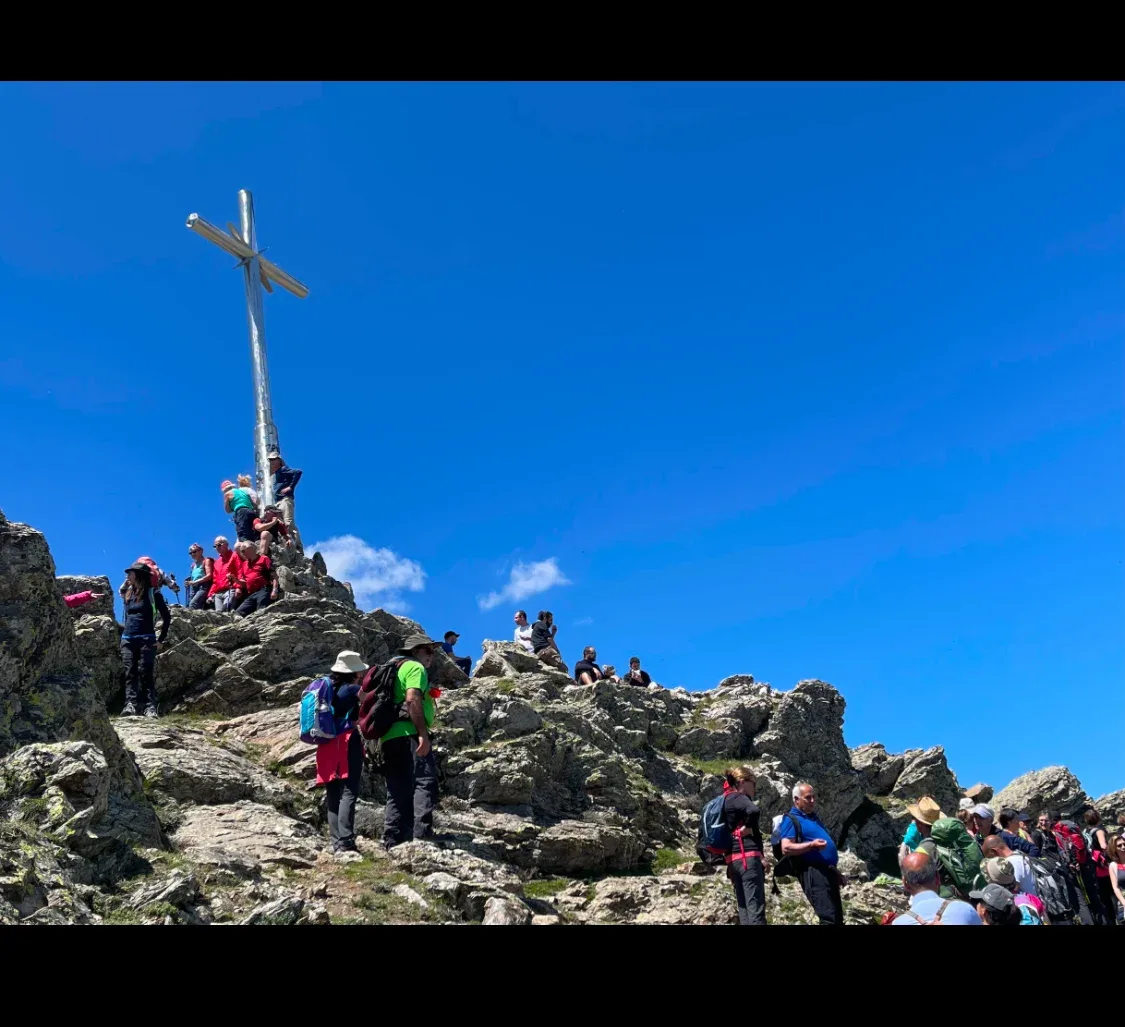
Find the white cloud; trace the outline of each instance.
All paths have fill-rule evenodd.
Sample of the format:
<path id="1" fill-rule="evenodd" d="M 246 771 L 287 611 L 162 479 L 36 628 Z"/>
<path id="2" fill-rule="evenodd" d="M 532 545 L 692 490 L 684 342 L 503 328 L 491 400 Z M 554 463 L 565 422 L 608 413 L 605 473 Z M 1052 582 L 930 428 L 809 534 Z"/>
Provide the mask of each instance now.
<path id="1" fill-rule="evenodd" d="M 343 535 L 316 543 L 306 550 L 322 553 L 329 575 L 337 579 L 351 583 L 357 605 L 366 609 L 381 606 L 393 612 L 403 613 L 410 608 L 402 595 L 402 591 L 419 592 L 424 589 L 425 573 L 418 562 L 400 556 L 386 548 L 375 549 L 355 535 Z"/>
<path id="2" fill-rule="evenodd" d="M 553 557 L 546 560 L 528 564 L 518 563 L 511 569 L 509 583 L 499 592 L 491 592 L 486 596 L 478 596 L 478 602 L 481 610 L 489 610 L 505 602 L 518 602 L 529 597 L 546 591 L 555 586 L 571 584 L 558 567 L 557 558 Z"/>

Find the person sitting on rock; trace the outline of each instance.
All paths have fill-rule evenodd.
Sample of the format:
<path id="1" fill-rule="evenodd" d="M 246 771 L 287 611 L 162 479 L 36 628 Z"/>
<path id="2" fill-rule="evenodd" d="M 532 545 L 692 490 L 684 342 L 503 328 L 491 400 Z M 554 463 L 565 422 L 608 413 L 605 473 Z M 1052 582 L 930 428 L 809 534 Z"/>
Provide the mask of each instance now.
<path id="1" fill-rule="evenodd" d="M 212 580 L 207 595 L 215 610 L 219 612 L 234 611 L 237 594 L 237 580 L 238 558 L 226 537 L 220 535 L 215 538 L 213 544 L 218 556 L 212 561 Z"/>
<path id="2" fill-rule="evenodd" d="M 915 851 L 923 840 L 929 837 L 934 823 L 945 816 L 937 802 L 928 796 L 924 796 L 915 804 L 908 804 L 907 809 L 913 819 L 906 831 L 899 849 L 899 860 L 900 866 L 906 856 Z"/>
<path id="3" fill-rule="evenodd" d="M 725 857 L 727 865 L 727 875 L 734 889 L 740 925 L 767 925 L 765 873 L 763 862 L 763 844 L 760 828 L 760 809 L 754 800 L 756 792 L 756 776 L 751 767 L 738 766 L 727 769 L 724 776 L 723 816 L 733 840 L 732 852 Z"/>
<path id="4" fill-rule="evenodd" d="M 263 512 L 262 517 L 255 517 L 253 521 L 254 530 L 258 533 L 258 547 L 260 555 L 265 556 L 269 554 L 271 543 L 276 539 L 282 542 L 287 548 L 292 546 L 292 540 L 289 535 L 288 528 L 282 517 L 281 512 L 277 506 L 269 506 Z"/>
<path id="5" fill-rule="evenodd" d="M 909 896 L 910 911 L 900 915 L 892 921 L 892 925 L 903 926 L 935 924 L 956 925 L 982 925 L 983 921 L 975 908 L 968 903 L 957 899 L 944 899 L 939 895 L 940 883 L 939 864 L 924 851 L 908 852 L 902 862 L 902 876 L 905 893 Z"/>
<path id="6" fill-rule="evenodd" d="M 528 623 L 526 611 L 522 610 L 517 610 L 514 617 L 515 628 L 514 637 L 514 641 L 521 645 L 527 652 L 534 652 L 534 648 L 532 642 L 532 626 Z"/>
<path id="7" fill-rule="evenodd" d="M 603 678 L 603 672 L 596 662 L 597 656 L 596 649 L 588 645 L 583 651 L 583 658 L 575 664 L 574 679 L 579 685 L 592 685 Z"/>
<path id="8" fill-rule="evenodd" d="M 399 844 L 432 836 L 433 813 L 438 799 L 437 768 L 431 745 L 430 733 L 436 712 L 428 674 L 437 644 L 423 634 L 406 637 L 398 655 L 404 657 L 397 670 L 394 700 L 401 707 L 405 707 L 406 717 L 396 722 L 380 740 L 387 790 L 383 843 L 388 850 Z"/>
<path id="9" fill-rule="evenodd" d="M 443 651 L 450 656 L 455 664 L 467 675 L 471 674 L 472 660 L 468 657 L 457 657 L 454 652 L 454 647 L 460 636 L 457 632 L 451 631 L 447 631 L 444 636 L 444 640 L 442 646 Z"/>
<path id="10" fill-rule="evenodd" d="M 237 617 L 241 619 L 258 610 L 263 608 L 278 598 L 278 580 L 276 572 L 269 557 L 260 554 L 252 541 L 238 542 L 236 549 L 238 561 L 236 568 L 236 580 L 240 591 L 245 597 L 235 612 Z"/>
<path id="11" fill-rule="evenodd" d="M 558 649 L 556 640 L 557 628 L 553 621 L 553 615 L 551 611 L 539 611 L 538 619 L 532 626 L 532 633 L 531 638 L 533 651 L 540 661 L 548 666 L 567 674 L 567 668 Z"/>
<path id="12" fill-rule="evenodd" d="M 125 671 L 125 704 L 122 711 L 122 716 L 136 716 L 140 703 L 145 717 L 154 718 L 158 716 L 154 678 L 156 654 L 167 637 L 171 618 L 167 604 L 159 590 L 152 587 L 150 567 L 146 564 L 138 562 L 126 569 L 126 585 L 123 597 L 124 615 L 120 649 Z M 159 638 L 156 632 L 156 617 L 162 618 Z"/>
<path id="13" fill-rule="evenodd" d="M 213 559 L 205 556 L 202 546 L 196 542 L 189 546 L 189 555 L 193 562 L 185 579 L 187 604 L 189 608 L 199 610 L 205 608 L 213 578 Z"/>
<path id="14" fill-rule="evenodd" d="M 840 888 L 845 880 L 837 869 L 838 853 L 836 844 L 816 813 L 816 796 L 813 787 L 805 782 L 798 782 L 792 790 L 793 806 L 781 820 L 779 827 L 782 856 L 797 857 L 799 868 L 799 879 L 803 893 L 817 915 L 820 925 L 845 925 Z M 798 842 L 794 820 L 800 825 L 802 840 Z"/>
<path id="15" fill-rule="evenodd" d="M 237 541 L 258 541 L 258 534 L 254 529 L 254 520 L 258 509 L 246 489 L 236 487 L 230 480 L 225 480 L 220 484 L 224 499 L 224 509 L 232 516 L 236 529 Z"/>
<path id="16" fill-rule="evenodd" d="M 634 656 L 629 659 L 629 670 L 624 679 L 624 683 L 646 687 L 652 683 L 651 678 L 647 672 L 641 669 L 641 662 L 639 657 Z"/>
<path id="17" fill-rule="evenodd" d="M 339 653 L 328 674 L 333 687 L 332 707 L 337 733 L 335 738 L 316 746 L 316 786 L 325 786 L 331 852 L 344 858 L 358 858 L 347 854 L 357 853 L 354 828 L 354 815 L 362 777 L 364 750 L 362 738 L 358 729 L 360 676 L 369 669 L 357 652 L 345 650 Z"/>
<path id="18" fill-rule="evenodd" d="M 104 598 L 106 594 L 89 591 L 84 591 L 77 593 L 64 596 L 64 602 L 68 608 L 77 608 L 97 599 Z"/>

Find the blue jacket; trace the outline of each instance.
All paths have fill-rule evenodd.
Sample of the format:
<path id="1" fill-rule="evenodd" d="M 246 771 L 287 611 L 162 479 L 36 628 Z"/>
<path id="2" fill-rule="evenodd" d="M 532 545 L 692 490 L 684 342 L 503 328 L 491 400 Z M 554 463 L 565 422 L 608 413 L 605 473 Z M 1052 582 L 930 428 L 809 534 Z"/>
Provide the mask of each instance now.
<path id="1" fill-rule="evenodd" d="M 1001 830 L 1000 835 L 1008 847 L 1014 851 L 1022 852 L 1029 856 L 1038 858 L 1040 855 L 1040 850 L 1038 846 L 1025 840 L 1019 836 L 1009 831 Z"/>
<path id="2" fill-rule="evenodd" d="M 282 489 L 289 488 L 294 490 L 303 473 L 301 470 L 296 470 L 289 468 L 284 462 L 281 467 L 274 473 L 274 493 L 276 498 Z"/>

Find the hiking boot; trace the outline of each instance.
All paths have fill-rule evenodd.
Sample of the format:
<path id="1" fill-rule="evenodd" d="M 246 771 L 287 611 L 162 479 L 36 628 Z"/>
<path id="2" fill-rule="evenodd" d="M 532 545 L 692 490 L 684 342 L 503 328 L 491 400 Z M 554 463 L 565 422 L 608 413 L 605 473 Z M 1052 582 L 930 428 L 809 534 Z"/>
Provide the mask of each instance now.
<path id="1" fill-rule="evenodd" d="M 158 714 L 156 706 L 154 704 L 150 704 L 145 707 L 143 716 L 148 719 L 154 719 L 158 718 Z"/>
<path id="2" fill-rule="evenodd" d="M 138 711 L 134 703 L 130 702 L 127 702 L 121 712 L 121 716 L 126 717 L 136 716 Z"/>

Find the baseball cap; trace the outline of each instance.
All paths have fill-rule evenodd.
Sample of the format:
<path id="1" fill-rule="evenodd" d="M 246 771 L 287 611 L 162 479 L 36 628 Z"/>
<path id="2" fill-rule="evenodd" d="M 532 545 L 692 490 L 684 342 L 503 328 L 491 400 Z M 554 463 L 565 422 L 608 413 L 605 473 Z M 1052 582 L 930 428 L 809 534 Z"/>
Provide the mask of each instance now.
<path id="1" fill-rule="evenodd" d="M 1011 909 L 1014 901 L 1011 893 L 1001 885 L 990 883 L 982 889 L 971 891 L 969 895 L 970 899 L 981 902 L 991 910 L 1002 913 Z"/>
<path id="2" fill-rule="evenodd" d="M 446 631 L 443 637 L 447 639 L 451 636 L 455 638 L 459 638 L 460 634 L 455 631 Z"/>
<path id="3" fill-rule="evenodd" d="M 975 805 L 972 799 L 964 797 L 959 800 L 959 810 L 965 810 L 972 811 Z"/>
<path id="4" fill-rule="evenodd" d="M 1033 818 L 1029 812 L 1030 811 L 1023 810 L 1018 812 L 1017 817 L 1019 821 L 1024 822 L 1031 822 Z"/>
<path id="5" fill-rule="evenodd" d="M 992 820 L 995 819 L 994 813 L 991 807 L 983 804 L 979 804 L 972 808 L 972 813 L 979 817 Z"/>

